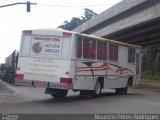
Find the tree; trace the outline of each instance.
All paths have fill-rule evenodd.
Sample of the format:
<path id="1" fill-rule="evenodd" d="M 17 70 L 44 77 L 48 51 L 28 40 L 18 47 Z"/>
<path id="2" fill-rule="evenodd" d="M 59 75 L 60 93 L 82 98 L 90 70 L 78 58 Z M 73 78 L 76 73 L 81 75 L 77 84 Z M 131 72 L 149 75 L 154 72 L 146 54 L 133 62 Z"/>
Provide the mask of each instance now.
<path id="1" fill-rule="evenodd" d="M 93 16 L 98 15 L 96 13 L 91 10 L 87 8 L 85 8 L 84 11 L 84 15 L 78 18 L 77 17 L 73 17 L 70 22 L 68 21 L 64 21 L 63 25 L 58 26 L 58 28 L 62 28 L 66 30 L 72 30 L 78 26 L 92 18 Z"/>
<path id="2" fill-rule="evenodd" d="M 87 8 L 83 9 L 85 10 L 84 17 L 85 15 L 84 20 L 86 21 L 93 17 L 93 16 L 98 15 L 96 13 L 91 10 Z"/>
<path id="3" fill-rule="evenodd" d="M 160 75 L 160 50 L 157 54 L 154 62 L 155 64 L 154 63 L 155 72 Z"/>
<path id="4" fill-rule="evenodd" d="M 159 74 L 160 74 L 160 51 L 159 46 L 151 46 L 153 47 L 148 47 L 145 49 L 143 49 L 143 53 L 142 66 L 143 71 L 142 72 L 148 75 L 152 75 L 153 76 Z"/>

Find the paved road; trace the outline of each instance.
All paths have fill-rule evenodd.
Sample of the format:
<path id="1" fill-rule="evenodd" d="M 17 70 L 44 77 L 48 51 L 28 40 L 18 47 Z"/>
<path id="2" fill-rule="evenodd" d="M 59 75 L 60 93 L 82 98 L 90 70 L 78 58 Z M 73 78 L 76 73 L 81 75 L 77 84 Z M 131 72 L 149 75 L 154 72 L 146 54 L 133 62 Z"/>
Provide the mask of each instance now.
<path id="1" fill-rule="evenodd" d="M 30 114 L 37 113 L 39 114 L 46 113 L 50 114 L 55 113 L 74 113 L 72 114 L 79 113 L 111 113 L 156 113 L 160 111 L 160 95 L 156 95 L 137 93 L 130 93 L 126 95 L 115 95 L 114 91 L 104 92 L 103 93 L 101 97 L 92 99 L 90 98 L 83 97 L 79 97 L 79 93 L 74 93 L 70 91 L 67 97 L 63 100 L 57 100 L 53 99 L 50 95 L 44 94 L 44 89 L 42 88 L 29 88 L 17 86 L 12 86 L 11 89 L 15 92 L 11 93 L 0 93 L 0 113 L 32 113 Z"/>

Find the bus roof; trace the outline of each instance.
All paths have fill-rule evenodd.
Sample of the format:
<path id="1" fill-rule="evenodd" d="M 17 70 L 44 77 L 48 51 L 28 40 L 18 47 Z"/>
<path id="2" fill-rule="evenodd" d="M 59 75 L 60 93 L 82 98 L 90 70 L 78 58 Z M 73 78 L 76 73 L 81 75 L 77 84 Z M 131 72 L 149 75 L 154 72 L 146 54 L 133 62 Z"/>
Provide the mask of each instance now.
<path id="1" fill-rule="evenodd" d="M 41 33 L 43 31 L 48 31 L 52 33 L 53 32 L 70 32 L 71 33 L 80 35 L 84 37 L 93 39 L 103 41 L 107 41 L 107 42 L 115 44 L 124 46 L 128 47 L 137 48 L 142 48 L 142 46 L 134 45 L 126 43 L 113 40 L 103 38 L 92 35 L 89 35 L 85 34 L 72 31 L 65 30 L 60 28 L 56 29 L 51 29 L 45 28 L 47 29 L 37 29 L 31 30 L 35 32 L 40 32 Z"/>
<path id="2" fill-rule="evenodd" d="M 107 41 L 107 42 L 115 44 L 124 46 L 128 47 L 137 48 L 142 48 L 142 46 L 134 45 L 126 43 L 113 40 L 103 38 L 91 35 L 87 35 L 87 34 L 80 33 L 79 35 L 83 36 L 84 37 L 98 40 L 103 41 Z"/>

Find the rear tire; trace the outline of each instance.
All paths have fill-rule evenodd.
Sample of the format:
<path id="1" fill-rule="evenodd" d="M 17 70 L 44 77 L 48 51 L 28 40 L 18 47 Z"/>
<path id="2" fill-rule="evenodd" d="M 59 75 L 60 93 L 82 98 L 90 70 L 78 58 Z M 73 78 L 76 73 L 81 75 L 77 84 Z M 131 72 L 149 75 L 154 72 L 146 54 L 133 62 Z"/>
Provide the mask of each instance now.
<path id="1" fill-rule="evenodd" d="M 53 93 L 51 93 L 51 96 L 55 98 L 56 99 L 60 99 L 65 98 L 68 92 L 68 90 L 59 89 L 55 89 Z"/>
<path id="2" fill-rule="evenodd" d="M 91 96 L 96 97 L 97 97 L 101 95 L 102 86 L 99 80 L 97 80 L 95 84 L 94 90 L 93 91 L 93 95 Z"/>

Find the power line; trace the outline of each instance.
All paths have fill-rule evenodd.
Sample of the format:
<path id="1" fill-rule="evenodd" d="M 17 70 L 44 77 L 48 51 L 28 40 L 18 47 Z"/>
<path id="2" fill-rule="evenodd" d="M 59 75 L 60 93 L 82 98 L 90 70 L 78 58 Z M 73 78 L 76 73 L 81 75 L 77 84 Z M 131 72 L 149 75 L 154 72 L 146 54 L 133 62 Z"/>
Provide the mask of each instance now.
<path id="1" fill-rule="evenodd" d="M 53 4 L 45 4 L 37 3 L 37 7 L 39 5 L 40 6 L 53 7 L 102 7 L 115 5 L 117 4 L 108 4 L 106 5 L 102 4 L 104 5 L 101 4 L 97 5 L 99 4 L 95 5 L 97 4 L 91 5 L 67 5 Z M 126 4 L 137 3 L 135 2 L 128 2 L 122 3 L 118 2 L 120 3 L 116 3 L 120 5 L 122 4 Z M 0 2 L 7 1 L 12 2 L 16 2 L 18 1 L 7 0 L 4 0 L 0 1 Z"/>
<path id="2" fill-rule="evenodd" d="M 83 6 L 76 5 L 70 6 L 72 5 L 64 5 L 52 4 L 53 5 L 49 4 L 38 4 L 37 2 L 37 5 L 42 6 L 55 7 L 100 7 L 113 5 L 115 4 L 102 5 L 81 5 Z"/>
<path id="3" fill-rule="evenodd" d="M 6 0 L 1 0 L 0 2 L 16 2 L 18 1 Z"/>
<path id="4" fill-rule="evenodd" d="M 114 4 L 106 4 L 108 5 L 102 4 L 104 5 L 101 4 L 97 5 L 99 4 L 87 5 L 67 5 L 53 4 L 44 4 L 38 3 L 36 4 L 40 6 L 53 7 L 101 7 L 110 6 L 118 4 L 119 5 L 121 5 L 124 4 L 122 5 L 127 4 L 131 4 L 132 3 L 133 4 L 138 2 L 130 2 L 120 3 L 121 2 Z"/>
<path id="5" fill-rule="evenodd" d="M 78 5 L 67 5 L 53 4 L 43 4 L 39 3 L 41 4 L 37 3 L 37 5 L 42 6 L 47 6 L 60 7 L 93 7 L 100 6 L 98 7 L 105 6 L 116 5 L 114 4 L 100 5 L 80 5 L 82 6 Z M 18 1 L 10 0 L 1 0 L 0 2 L 15 2 L 20 3 Z"/>

